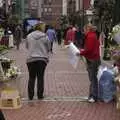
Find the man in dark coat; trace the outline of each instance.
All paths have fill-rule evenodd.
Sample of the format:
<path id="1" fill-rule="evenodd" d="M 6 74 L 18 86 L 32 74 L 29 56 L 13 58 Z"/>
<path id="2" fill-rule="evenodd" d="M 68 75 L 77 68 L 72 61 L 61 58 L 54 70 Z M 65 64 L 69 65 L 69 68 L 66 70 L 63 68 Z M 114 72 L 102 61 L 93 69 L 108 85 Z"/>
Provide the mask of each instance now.
<path id="1" fill-rule="evenodd" d="M 19 50 L 20 45 L 22 38 L 22 30 L 20 25 L 19 24 L 16 28 L 15 33 L 15 42 L 17 50 Z"/>

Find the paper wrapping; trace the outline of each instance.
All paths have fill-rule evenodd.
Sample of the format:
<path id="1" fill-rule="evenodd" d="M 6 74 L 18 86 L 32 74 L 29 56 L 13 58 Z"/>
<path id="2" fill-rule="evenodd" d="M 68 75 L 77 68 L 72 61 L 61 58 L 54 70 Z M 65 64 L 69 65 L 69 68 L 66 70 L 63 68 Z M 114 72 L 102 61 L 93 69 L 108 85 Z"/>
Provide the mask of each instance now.
<path id="1" fill-rule="evenodd" d="M 73 67 L 74 68 L 76 69 L 80 59 L 80 58 L 81 57 L 76 55 L 81 53 L 80 52 L 78 48 L 72 43 L 71 42 L 68 48 L 69 48 L 69 61 L 70 63 Z"/>

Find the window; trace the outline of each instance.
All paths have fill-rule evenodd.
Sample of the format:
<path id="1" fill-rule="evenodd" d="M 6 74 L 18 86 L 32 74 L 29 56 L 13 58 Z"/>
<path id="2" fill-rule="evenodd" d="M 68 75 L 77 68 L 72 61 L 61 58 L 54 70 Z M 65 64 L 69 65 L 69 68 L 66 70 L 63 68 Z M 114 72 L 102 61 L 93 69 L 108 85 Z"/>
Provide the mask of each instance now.
<path id="1" fill-rule="evenodd" d="M 44 4 L 51 4 L 52 2 L 52 0 L 44 0 Z"/>
<path id="2" fill-rule="evenodd" d="M 50 4 L 52 1 L 52 0 L 48 0 Z"/>
<path id="3" fill-rule="evenodd" d="M 44 8 L 44 12 L 47 12 L 49 10 L 46 8 Z"/>
<path id="4" fill-rule="evenodd" d="M 48 12 L 52 12 L 52 8 L 48 8 Z"/>

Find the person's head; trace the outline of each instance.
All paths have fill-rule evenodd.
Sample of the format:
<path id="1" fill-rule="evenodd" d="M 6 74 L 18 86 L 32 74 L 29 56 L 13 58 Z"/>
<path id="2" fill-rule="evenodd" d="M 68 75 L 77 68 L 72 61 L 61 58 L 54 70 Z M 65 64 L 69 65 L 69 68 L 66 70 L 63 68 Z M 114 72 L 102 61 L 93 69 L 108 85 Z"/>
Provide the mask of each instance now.
<path id="1" fill-rule="evenodd" d="M 36 23 L 35 30 L 38 30 L 44 32 L 45 30 L 45 23 L 41 22 L 37 24 Z"/>
<path id="2" fill-rule="evenodd" d="M 96 27 L 91 24 L 88 24 L 84 26 L 84 32 L 86 33 L 91 31 L 95 31 L 96 29 Z"/>

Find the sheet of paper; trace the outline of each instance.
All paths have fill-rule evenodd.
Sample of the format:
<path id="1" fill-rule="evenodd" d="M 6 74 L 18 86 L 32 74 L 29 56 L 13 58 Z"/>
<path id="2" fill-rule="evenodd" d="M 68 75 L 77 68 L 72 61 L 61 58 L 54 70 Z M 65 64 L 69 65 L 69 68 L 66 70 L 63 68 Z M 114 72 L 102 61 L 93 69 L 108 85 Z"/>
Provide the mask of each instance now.
<path id="1" fill-rule="evenodd" d="M 79 49 L 72 43 L 70 43 L 69 48 L 69 61 L 71 65 L 72 65 L 74 69 L 76 69 L 80 59 L 80 56 L 75 55 L 78 53 L 80 53 Z"/>

